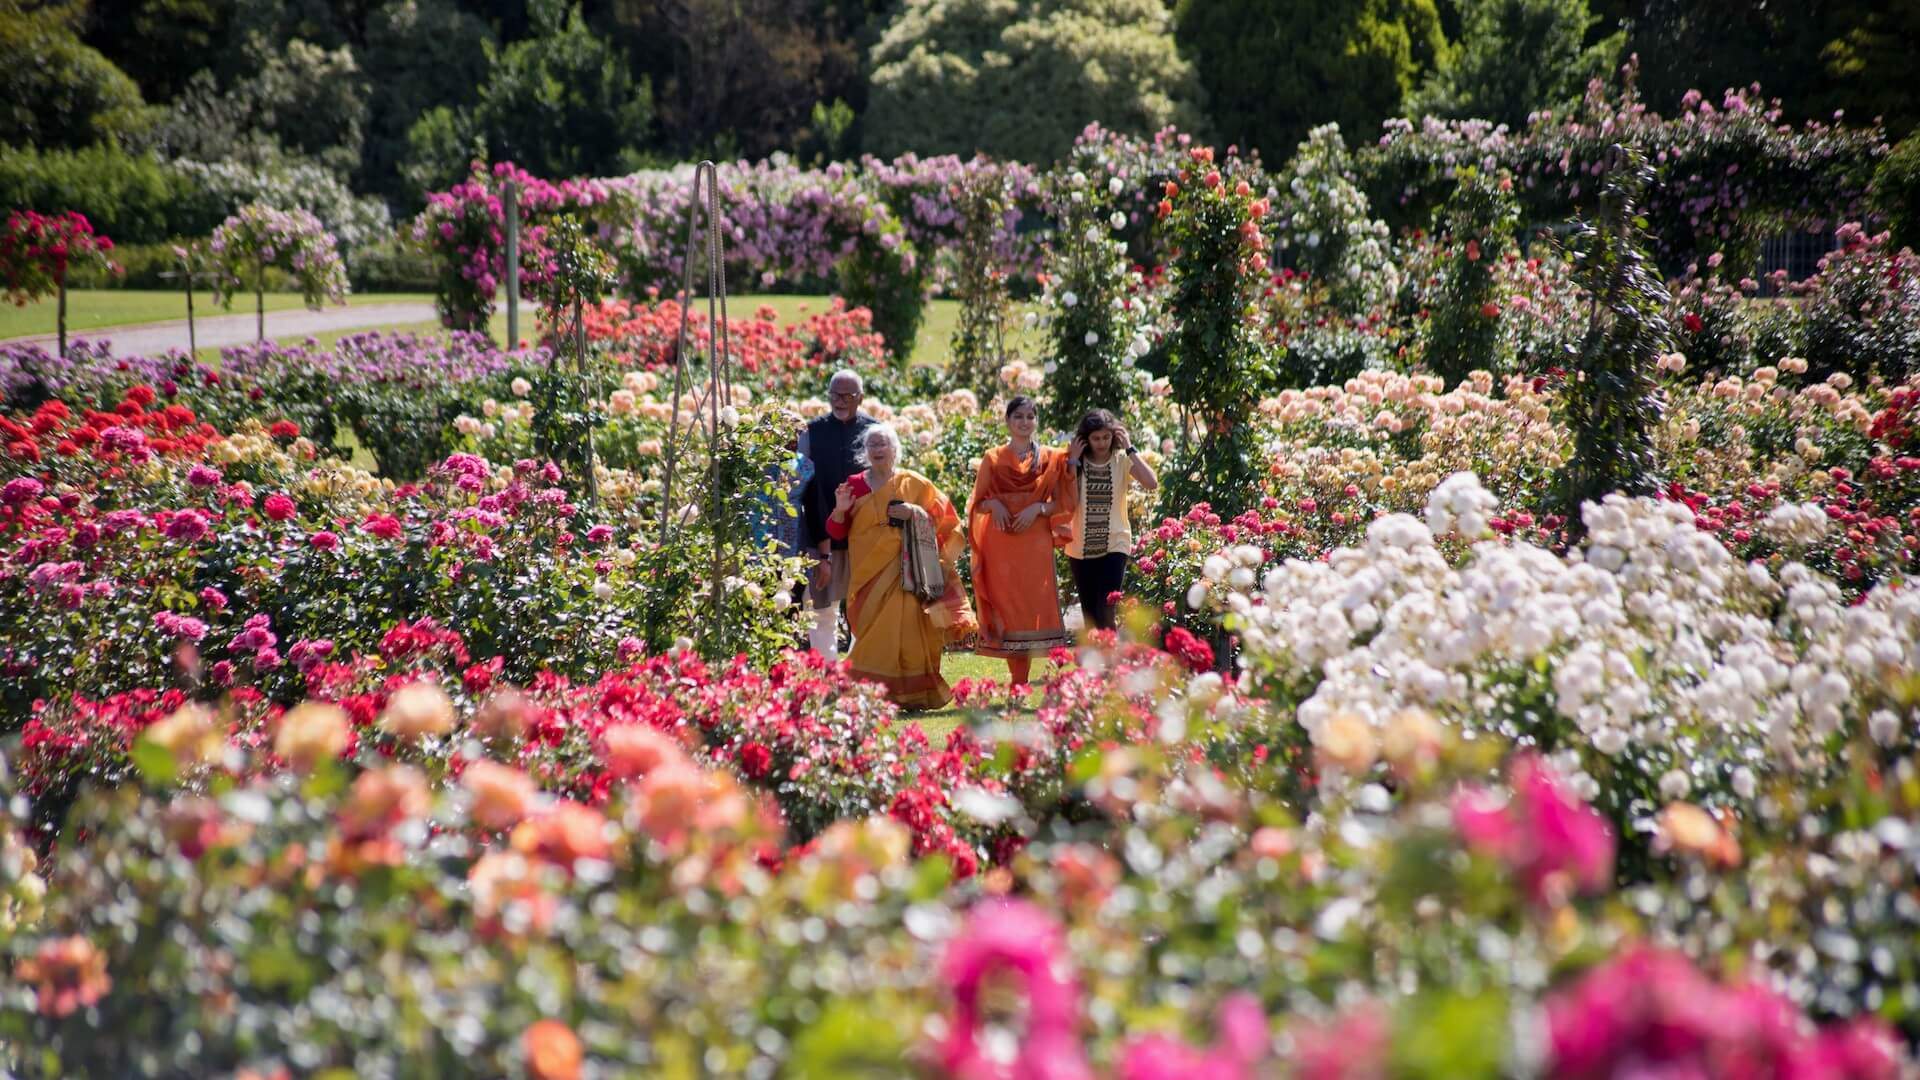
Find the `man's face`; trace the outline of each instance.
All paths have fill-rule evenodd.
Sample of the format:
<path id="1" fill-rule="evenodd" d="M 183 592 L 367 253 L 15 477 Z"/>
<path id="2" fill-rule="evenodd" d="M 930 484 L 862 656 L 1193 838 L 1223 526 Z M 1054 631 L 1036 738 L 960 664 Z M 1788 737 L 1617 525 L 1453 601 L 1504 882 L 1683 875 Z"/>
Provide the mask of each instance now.
<path id="1" fill-rule="evenodd" d="M 831 413 L 838 419 L 844 422 L 853 419 L 864 397 L 859 385 L 851 380 L 836 379 L 829 386 Z"/>

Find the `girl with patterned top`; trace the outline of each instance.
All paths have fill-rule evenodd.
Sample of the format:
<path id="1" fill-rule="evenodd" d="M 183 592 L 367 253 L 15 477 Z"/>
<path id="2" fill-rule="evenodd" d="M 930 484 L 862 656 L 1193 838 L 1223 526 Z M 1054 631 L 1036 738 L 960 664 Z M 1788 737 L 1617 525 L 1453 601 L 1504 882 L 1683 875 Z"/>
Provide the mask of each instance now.
<path id="1" fill-rule="evenodd" d="M 1133 539 L 1127 510 L 1128 496 L 1134 484 L 1147 493 L 1157 489 L 1158 479 L 1152 468 L 1132 450 L 1128 433 L 1108 410 L 1096 409 L 1085 414 L 1067 455 L 1073 473 L 1074 511 L 1066 552 L 1087 626 L 1100 629 L 1115 630 L 1114 602 L 1122 590 Z"/>

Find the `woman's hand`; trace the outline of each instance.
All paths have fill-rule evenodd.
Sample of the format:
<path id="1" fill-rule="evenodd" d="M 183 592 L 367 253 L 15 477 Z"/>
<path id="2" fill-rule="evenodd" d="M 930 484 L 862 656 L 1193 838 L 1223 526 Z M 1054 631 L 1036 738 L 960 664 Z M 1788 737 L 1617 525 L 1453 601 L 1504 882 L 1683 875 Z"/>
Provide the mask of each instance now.
<path id="1" fill-rule="evenodd" d="M 1010 525 L 1010 518 L 1004 505 L 998 500 L 988 500 L 980 505 L 989 512 L 994 527 L 1002 531 L 1009 531 Z"/>
<path id="2" fill-rule="evenodd" d="M 1129 434 L 1123 426 L 1116 425 L 1111 429 L 1113 433 L 1113 448 L 1115 452 L 1131 451 L 1131 447 Z"/>
<path id="3" fill-rule="evenodd" d="M 1077 466 L 1080 462 L 1087 448 L 1087 440 L 1077 435 L 1071 443 L 1068 453 L 1070 461 Z"/>
<path id="4" fill-rule="evenodd" d="M 1044 507 L 1044 503 L 1036 502 L 1030 505 L 1017 516 L 1007 531 L 1017 533 L 1025 531 L 1036 519 L 1040 517 Z"/>
<path id="5" fill-rule="evenodd" d="M 902 522 L 909 520 L 912 515 L 909 507 L 904 503 L 890 505 L 888 509 L 888 515 L 891 520 Z"/>
<path id="6" fill-rule="evenodd" d="M 839 517 L 843 517 L 854 507 L 855 499 L 850 481 L 842 483 L 836 488 L 834 514 Z"/>

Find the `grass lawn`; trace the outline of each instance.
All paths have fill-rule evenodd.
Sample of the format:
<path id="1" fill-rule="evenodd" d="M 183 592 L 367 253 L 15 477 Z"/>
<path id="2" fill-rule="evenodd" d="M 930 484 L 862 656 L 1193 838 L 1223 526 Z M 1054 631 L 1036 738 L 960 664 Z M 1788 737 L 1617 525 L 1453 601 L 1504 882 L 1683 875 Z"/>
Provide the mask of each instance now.
<path id="1" fill-rule="evenodd" d="M 70 334 L 105 328 L 185 319 L 185 296 L 177 291 L 99 289 L 95 290 L 74 290 L 68 293 L 68 328 Z M 0 304 L 0 340 L 56 332 L 57 301 L 51 298 L 21 307 Z M 254 303 L 252 296 L 236 297 L 231 311 L 214 304 L 209 293 L 195 293 L 195 317 L 253 313 Z M 416 300 L 432 302 L 429 294 L 378 293 L 350 296 L 349 306 Z M 264 302 L 268 311 L 298 309 L 305 303 L 297 293 L 267 293 Z"/>
<path id="2" fill-rule="evenodd" d="M 927 305 L 927 316 L 914 343 L 914 363 L 947 363 L 947 347 L 960 320 L 959 300 L 935 300 Z M 750 319 L 762 304 L 773 306 L 782 325 L 791 325 L 828 308 L 832 296 L 802 296 L 751 294 L 728 297 L 728 315 L 734 319 Z M 370 331 L 438 333 L 441 323 L 400 323 L 316 334 L 314 338 L 326 347 L 347 335 Z M 493 315 L 488 331 L 498 343 L 507 341 L 507 308 L 504 303 Z M 534 334 L 534 306 L 520 308 L 520 336 L 531 341 Z M 1025 307 L 1017 306 L 1013 340 L 1022 347 L 1037 344 L 1037 333 L 1031 341 L 1017 322 Z M 219 362 L 218 348 L 204 348 L 198 355 L 206 364 Z M 695 300 L 695 311 L 707 312 L 706 300 Z M 287 343 L 306 338 L 275 338 Z"/>
<path id="3" fill-rule="evenodd" d="M 942 674 L 951 685 L 964 678 L 990 679 L 1004 684 L 1007 678 L 1007 668 L 1004 660 L 967 653 L 948 653 L 943 656 Z M 946 708 L 922 713 L 904 714 L 904 719 L 919 723 L 935 747 L 942 745 L 949 732 L 959 726 L 963 719 L 961 709 L 950 705 Z M 1032 677 L 1037 685 L 1050 667 L 1043 657 L 1035 662 Z"/>
<path id="4" fill-rule="evenodd" d="M 69 292 L 68 327 L 73 334 L 114 327 L 185 319 L 184 295 L 171 291 L 102 289 Z M 944 364 L 960 312 L 960 302 L 944 298 L 931 300 L 912 354 L 913 363 Z M 798 323 L 810 314 L 826 310 L 832 298 L 828 295 L 748 294 L 728 297 L 729 314 L 736 319 L 750 318 L 762 304 L 773 306 L 782 324 Z M 22 307 L 0 306 L 0 340 L 55 332 L 55 301 L 47 300 Z M 316 335 L 323 347 L 348 334 L 374 330 L 430 333 L 441 329 L 436 321 L 372 326 Z M 252 299 L 239 297 L 231 311 L 213 305 L 209 294 L 196 293 L 197 317 L 252 313 Z M 414 300 L 431 302 L 428 294 L 381 293 L 352 295 L 348 304 L 355 306 Z M 1030 348 L 1038 343 L 1038 335 L 1028 334 L 1018 323 L 1028 305 L 1016 305 L 1010 344 Z M 266 299 L 267 311 L 283 311 L 302 307 L 300 296 L 289 293 L 268 293 Z M 507 339 L 504 303 L 494 314 L 489 330 L 497 341 Z M 534 335 L 534 304 L 522 307 L 522 338 Z M 207 348 L 197 354 L 202 361 L 218 362 L 218 349 Z M 705 299 L 696 299 L 695 310 L 705 312 Z M 274 339 L 285 342 L 303 340 L 304 337 Z"/>

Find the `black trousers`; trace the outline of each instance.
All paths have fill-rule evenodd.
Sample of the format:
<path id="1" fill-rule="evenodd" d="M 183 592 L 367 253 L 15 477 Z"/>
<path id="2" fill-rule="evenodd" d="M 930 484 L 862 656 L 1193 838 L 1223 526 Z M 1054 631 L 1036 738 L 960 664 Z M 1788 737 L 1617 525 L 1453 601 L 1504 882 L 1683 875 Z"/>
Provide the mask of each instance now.
<path id="1" fill-rule="evenodd" d="M 1122 553 L 1111 553 L 1091 559 L 1068 559 L 1085 620 L 1089 628 L 1115 630 L 1114 606 L 1109 600 L 1110 595 L 1122 590 L 1129 555 Z"/>

